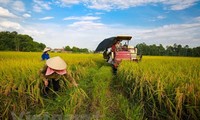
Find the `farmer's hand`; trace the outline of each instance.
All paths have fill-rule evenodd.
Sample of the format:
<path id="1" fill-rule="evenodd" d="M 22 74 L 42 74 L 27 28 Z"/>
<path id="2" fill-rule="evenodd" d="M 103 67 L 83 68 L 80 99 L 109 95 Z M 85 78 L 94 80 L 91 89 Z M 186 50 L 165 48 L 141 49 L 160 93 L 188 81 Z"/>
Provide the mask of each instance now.
<path id="1" fill-rule="evenodd" d="M 48 85 L 48 80 L 45 80 L 44 83 L 45 87 L 49 86 Z"/>
<path id="2" fill-rule="evenodd" d="M 75 87 L 78 87 L 78 85 L 75 81 L 75 83 L 73 83 Z"/>

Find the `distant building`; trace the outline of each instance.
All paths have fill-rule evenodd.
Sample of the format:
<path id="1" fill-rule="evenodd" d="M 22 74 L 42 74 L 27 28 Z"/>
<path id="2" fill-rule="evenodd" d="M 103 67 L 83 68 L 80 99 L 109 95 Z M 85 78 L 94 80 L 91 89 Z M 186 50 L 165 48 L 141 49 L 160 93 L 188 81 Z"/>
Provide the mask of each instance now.
<path id="1" fill-rule="evenodd" d="M 51 51 L 56 52 L 64 52 L 65 51 L 64 48 L 55 48 Z"/>

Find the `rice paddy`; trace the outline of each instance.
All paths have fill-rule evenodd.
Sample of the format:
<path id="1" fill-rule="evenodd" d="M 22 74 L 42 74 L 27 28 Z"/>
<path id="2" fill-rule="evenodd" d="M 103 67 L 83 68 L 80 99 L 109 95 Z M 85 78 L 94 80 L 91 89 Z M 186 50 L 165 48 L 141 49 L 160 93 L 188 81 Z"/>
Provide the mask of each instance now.
<path id="1" fill-rule="evenodd" d="M 123 61 L 120 65 L 116 74 L 114 76 L 111 66 L 105 62 L 101 54 L 80 54 L 58 53 L 50 53 L 50 57 L 59 56 L 65 60 L 67 64 L 67 70 L 76 81 L 78 83 L 78 87 L 71 86 L 70 83 L 65 84 L 63 81 L 60 81 L 61 88 L 59 92 L 57 92 L 55 98 L 42 98 L 40 89 L 42 81 L 38 73 L 45 63 L 45 61 L 41 61 L 41 53 L 33 52 L 0 52 L 0 119 L 111 119 L 115 120 L 122 119 L 173 119 L 177 120 L 186 119 L 200 119 L 200 58 L 178 57 L 150 57 L 144 56 L 142 61 L 138 63 L 126 61 Z M 52 89 L 51 93 L 55 93 Z"/>

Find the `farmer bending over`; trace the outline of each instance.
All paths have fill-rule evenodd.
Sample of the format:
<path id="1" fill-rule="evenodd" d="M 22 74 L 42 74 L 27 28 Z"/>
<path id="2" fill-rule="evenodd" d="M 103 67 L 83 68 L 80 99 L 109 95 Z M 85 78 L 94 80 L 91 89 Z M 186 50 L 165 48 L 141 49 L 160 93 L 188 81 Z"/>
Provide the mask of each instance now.
<path id="1" fill-rule="evenodd" d="M 53 57 L 49 59 L 46 61 L 46 65 L 40 70 L 40 75 L 43 80 L 44 85 L 43 94 L 45 97 L 49 94 L 48 93 L 50 85 L 51 84 L 53 85 L 53 89 L 54 91 L 58 91 L 60 87 L 59 82 L 60 79 L 64 77 L 68 80 L 75 86 L 77 86 L 77 83 L 75 81 L 66 70 L 66 66 L 67 66 L 64 60 L 62 59 L 58 56 L 57 57 Z M 66 83 L 65 79 L 64 80 Z"/>

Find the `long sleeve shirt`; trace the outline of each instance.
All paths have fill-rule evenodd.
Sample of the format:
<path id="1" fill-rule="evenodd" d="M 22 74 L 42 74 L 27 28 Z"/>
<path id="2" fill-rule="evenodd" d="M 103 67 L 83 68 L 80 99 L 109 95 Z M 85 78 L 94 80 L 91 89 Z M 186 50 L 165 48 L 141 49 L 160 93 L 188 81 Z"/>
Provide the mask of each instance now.
<path id="1" fill-rule="evenodd" d="M 46 60 L 50 58 L 48 53 L 46 53 L 44 52 L 41 57 L 42 57 L 42 60 Z"/>

